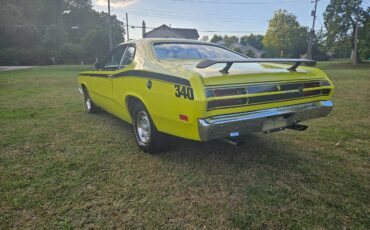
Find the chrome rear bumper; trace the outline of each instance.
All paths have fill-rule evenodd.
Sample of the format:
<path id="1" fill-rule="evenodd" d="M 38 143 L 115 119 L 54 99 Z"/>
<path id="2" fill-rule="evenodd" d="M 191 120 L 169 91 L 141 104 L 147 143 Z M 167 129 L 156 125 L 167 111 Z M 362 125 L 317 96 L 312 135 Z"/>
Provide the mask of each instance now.
<path id="1" fill-rule="evenodd" d="M 260 132 L 269 132 L 277 130 L 282 130 L 287 127 L 300 122 L 311 119 L 323 117 L 327 116 L 331 111 L 333 107 L 332 101 L 321 101 L 302 104 L 255 111 L 242 113 L 224 115 L 201 119 L 198 119 L 198 128 L 201 140 L 206 141 L 214 139 L 238 136 L 249 133 Z"/>

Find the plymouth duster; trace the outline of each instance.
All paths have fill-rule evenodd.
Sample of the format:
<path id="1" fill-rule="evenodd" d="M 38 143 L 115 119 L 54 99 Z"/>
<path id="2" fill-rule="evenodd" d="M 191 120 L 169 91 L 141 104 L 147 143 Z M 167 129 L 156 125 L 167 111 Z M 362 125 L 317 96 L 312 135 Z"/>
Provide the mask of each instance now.
<path id="1" fill-rule="evenodd" d="M 299 59 L 257 59 L 248 57 L 213 43 L 181 39 L 142 39 L 123 43 L 115 47 L 101 63 L 95 63 L 96 70 L 83 72 L 79 76 L 79 91 L 83 94 L 87 112 L 94 113 L 100 108 L 133 125 L 133 130 L 137 144 L 146 152 L 154 153 L 160 151 L 166 141 L 166 134 L 198 141 L 207 141 L 215 139 L 236 138 L 249 133 L 259 132 L 266 133 L 283 130 L 287 128 L 302 131 L 308 127 L 299 123 L 307 120 L 323 117 L 329 114 L 333 107 L 331 99 L 333 92 L 333 85 L 324 72 L 316 68 L 300 65 L 304 64 L 313 64 L 313 60 Z"/>

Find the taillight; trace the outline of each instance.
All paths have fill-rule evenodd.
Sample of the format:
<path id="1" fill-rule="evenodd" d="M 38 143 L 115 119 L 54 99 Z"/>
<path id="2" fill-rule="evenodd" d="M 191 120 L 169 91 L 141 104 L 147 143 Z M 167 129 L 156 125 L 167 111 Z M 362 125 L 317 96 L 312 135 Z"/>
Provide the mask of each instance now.
<path id="1" fill-rule="evenodd" d="M 239 106 L 242 105 L 247 104 L 248 100 L 248 98 L 237 98 L 233 99 L 230 99 L 216 100 L 208 102 L 207 107 L 208 110 L 211 110 L 216 108 L 225 107 Z"/>
<path id="2" fill-rule="evenodd" d="M 330 94 L 331 92 L 331 90 L 329 89 L 323 89 L 322 91 L 322 95 L 326 95 L 326 96 Z"/>
<path id="3" fill-rule="evenodd" d="M 328 81 L 322 81 L 321 82 L 320 81 L 321 87 L 326 86 L 331 86 L 331 83 Z"/>
<path id="4" fill-rule="evenodd" d="M 229 88 L 225 89 L 207 89 L 206 94 L 207 97 L 218 97 L 229 96 L 233 96 L 242 95 L 247 93 L 246 88 Z"/>

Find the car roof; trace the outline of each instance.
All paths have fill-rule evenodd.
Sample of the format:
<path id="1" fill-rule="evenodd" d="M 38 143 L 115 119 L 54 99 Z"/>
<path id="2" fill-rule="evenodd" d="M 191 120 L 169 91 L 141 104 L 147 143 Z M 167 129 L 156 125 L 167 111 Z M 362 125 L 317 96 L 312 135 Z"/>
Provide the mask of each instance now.
<path id="1" fill-rule="evenodd" d="M 185 39 L 167 38 L 144 38 L 142 39 L 130 40 L 122 43 L 119 45 L 126 44 L 133 44 L 144 43 L 149 44 L 147 43 L 162 42 L 180 42 L 189 43 L 206 44 L 215 44 L 213 43 L 202 41 L 189 39 Z"/>

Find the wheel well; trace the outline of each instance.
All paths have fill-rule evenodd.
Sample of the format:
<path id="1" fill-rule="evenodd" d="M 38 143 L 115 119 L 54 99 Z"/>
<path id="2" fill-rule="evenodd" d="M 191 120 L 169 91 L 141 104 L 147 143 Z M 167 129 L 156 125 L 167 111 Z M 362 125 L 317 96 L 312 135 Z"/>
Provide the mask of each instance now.
<path id="1" fill-rule="evenodd" d="M 138 98 L 134 96 L 128 96 L 126 99 L 126 104 L 129 112 L 132 118 L 133 114 L 133 111 L 136 104 L 142 104 L 144 105 L 142 101 Z"/>

